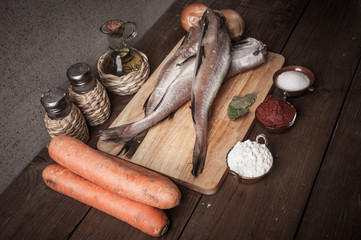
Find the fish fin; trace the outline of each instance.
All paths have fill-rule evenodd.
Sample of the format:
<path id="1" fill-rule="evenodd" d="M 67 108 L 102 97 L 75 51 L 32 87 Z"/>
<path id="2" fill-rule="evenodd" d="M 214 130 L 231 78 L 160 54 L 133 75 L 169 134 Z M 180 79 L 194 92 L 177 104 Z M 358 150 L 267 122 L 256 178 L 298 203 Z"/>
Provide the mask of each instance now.
<path id="1" fill-rule="evenodd" d="M 252 45 L 252 43 L 250 39 L 251 38 L 246 38 L 248 39 L 241 39 L 235 42 L 232 42 L 231 47 L 231 51 L 240 51 L 245 48 L 247 48 L 247 47 Z"/>
<path id="2" fill-rule="evenodd" d="M 191 98 L 191 110 L 192 120 L 195 125 L 195 115 L 194 117 L 195 111 L 195 101 L 194 103 L 195 99 L 193 92 L 192 94 L 193 94 Z"/>
<path id="3" fill-rule="evenodd" d="M 153 92 L 147 97 L 147 98 L 143 105 L 143 109 L 145 113 L 146 113 L 149 100 Z"/>
<path id="4" fill-rule="evenodd" d="M 123 125 L 99 131 L 99 137 L 103 138 L 102 141 L 105 142 L 113 142 L 118 143 L 126 141 L 130 138 L 123 135 L 124 131 L 130 124 L 125 124 Z"/>
<path id="5" fill-rule="evenodd" d="M 187 58 L 183 61 L 181 63 L 177 63 L 176 66 L 181 66 L 189 60 L 195 57 L 197 55 L 193 55 Z"/>
<path id="6" fill-rule="evenodd" d="M 205 54 L 204 47 L 202 44 L 199 48 L 199 51 L 197 57 L 197 64 L 196 69 L 195 76 L 197 76 L 200 66 L 201 66 L 203 57 L 205 57 Z"/>
<path id="7" fill-rule="evenodd" d="M 130 150 L 131 149 L 133 148 L 134 144 L 135 144 L 138 142 L 133 138 L 131 139 L 124 144 L 120 151 L 120 154 L 127 154 Z"/>
<path id="8" fill-rule="evenodd" d="M 129 158 L 133 158 L 132 157 L 140 145 L 140 144 L 144 138 L 147 132 L 146 130 L 138 135 L 132 138 L 124 144 L 124 145 L 120 151 L 120 154 L 122 154 L 122 153 Z"/>
<path id="9" fill-rule="evenodd" d="M 174 117 L 176 113 L 182 106 L 179 106 L 178 108 L 173 111 L 173 112 L 169 114 L 167 118 L 170 120 Z"/>
<path id="10" fill-rule="evenodd" d="M 208 14 L 209 10 L 208 8 L 203 14 L 199 22 L 199 26 L 201 27 L 201 39 L 203 38 L 208 27 L 209 23 L 209 21 L 206 15 Z"/>
<path id="11" fill-rule="evenodd" d="M 175 113 L 177 112 L 180 107 L 178 108 L 172 112 L 166 117 L 159 121 L 158 123 L 162 122 L 167 119 L 170 120 L 174 117 Z"/>
<path id="12" fill-rule="evenodd" d="M 196 32 L 197 31 L 196 27 L 192 26 L 191 26 L 186 33 L 180 46 L 184 46 L 188 44 L 189 44 L 190 41 L 193 36 Z"/>
<path id="13" fill-rule="evenodd" d="M 213 113 L 213 109 L 210 109 L 208 113 L 208 121 L 209 121 Z"/>
<path id="14" fill-rule="evenodd" d="M 169 114 L 168 119 L 171 120 L 174 116 L 176 112 L 177 112 L 179 108 L 177 108 L 177 109 L 173 111 L 173 112 Z"/>
<path id="15" fill-rule="evenodd" d="M 189 35 L 190 35 L 189 31 L 187 31 L 184 38 L 183 39 L 183 40 L 180 46 L 186 45 L 189 40 Z"/>
<path id="16" fill-rule="evenodd" d="M 209 23 L 209 21 L 207 17 L 206 16 L 209 9 L 207 9 L 204 13 L 202 17 L 199 22 L 199 24 L 201 27 L 201 35 L 199 44 L 199 48 L 197 54 L 197 58 L 196 62 L 197 66 L 196 67 L 195 76 L 197 76 L 199 69 L 202 63 L 202 58 L 205 57 L 204 45 L 202 43 L 204 37 L 208 27 Z"/>

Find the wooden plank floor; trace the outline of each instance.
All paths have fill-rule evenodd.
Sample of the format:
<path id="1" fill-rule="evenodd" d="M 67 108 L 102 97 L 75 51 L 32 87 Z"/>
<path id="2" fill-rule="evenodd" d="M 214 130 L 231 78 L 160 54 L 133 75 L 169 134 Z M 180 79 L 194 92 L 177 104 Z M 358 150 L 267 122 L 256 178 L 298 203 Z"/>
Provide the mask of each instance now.
<path id="1" fill-rule="evenodd" d="M 357 72 L 352 82 L 337 125 L 327 152 L 318 175 L 314 186 L 299 230 L 298 239 L 308 239 L 312 238 L 317 239 L 327 238 L 342 239 L 361 239 L 361 230 L 355 230 L 360 228 L 361 210 L 361 197 L 360 193 L 361 185 L 361 133 L 360 129 L 361 119 L 361 99 L 359 95 L 361 91 L 361 68 L 359 64 Z"/>
<path id="2" fill-rule="evenodd" d="M 180 206 L 166 211 L 171 221 L 170 229 L 162 239 L 361 239 L 361 152 L 361 101 L 359 95 L 361 88 L 361 1 L 319 0 L 269 1 L 265 0 L 200 1 L 215 9 L 232 8 L 241 13 L 246 23 L 246 36 L 252 36 L 266 43 L 270 51 L 282 54 L 286 60 L 286 65 L 301 65 L 313 70 L 316 79 L 314 92 L 288 100 L 296 107 L 298 114 L 295 125 L 284 134 L 268 134 L 256 123 L 247 138 L 253 139 L 260 133 L 265 133 L 268 139 L 269 147 L 275 158 L 275 164 L 270 174 L 259 183 L 247 185 L 239 183 L 229 175 L 218 192 L 210 196 L 203 195 L 180 186 L 183 198 Z M 151 237 L 108 215 L 55 192 L 46 187 L 41 178 L 41 173 L 45 166 L 52 162 L 45 146 L 38 155 L 0 197 L 0 239 L 151 239 Z M 184 34 L 179 22 L 179 16 L 183 7 L 194 1 L 187 0 L 175 2 L 135 47 L 143 51 L 149 58 L 152 72 L 159 64 Z M 112 106 L 112 117 L 105 125 L 91 129 L 92 138 L 88 144 L 94 147 L 96 142 L 96 133 L 101 129 L 106 128 L 132 97 L 111 96 Z M 276 88 L 269 93 L 275 96 L 281 96 L 281 92 Z"/>

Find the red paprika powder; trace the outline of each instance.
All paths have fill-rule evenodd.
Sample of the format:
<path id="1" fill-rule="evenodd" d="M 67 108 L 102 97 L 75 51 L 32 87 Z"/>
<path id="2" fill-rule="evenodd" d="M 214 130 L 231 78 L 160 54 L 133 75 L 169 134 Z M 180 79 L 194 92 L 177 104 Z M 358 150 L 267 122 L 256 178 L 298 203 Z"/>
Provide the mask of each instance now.
<path id="1" fill-rule="evenodd" d="M 256 116 L 259 121 L 263 124 L 268 127 L 279 127 L 287 125 L 292 122 L 296 113 L 296 109 L 289 103 L 279 98 L 273 98 L 270 96 L 268 96 L 263 103 L 261 103 L 258 107 L 256 111 Z"/>

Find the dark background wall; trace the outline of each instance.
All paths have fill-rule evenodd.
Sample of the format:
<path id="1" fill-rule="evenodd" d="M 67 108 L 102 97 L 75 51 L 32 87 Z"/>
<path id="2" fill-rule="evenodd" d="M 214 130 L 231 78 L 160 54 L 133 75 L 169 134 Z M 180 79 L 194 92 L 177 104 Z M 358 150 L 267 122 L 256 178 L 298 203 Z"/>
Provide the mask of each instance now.
<path id="1" fill-rule="evenodd" d="M 45 127 L 43 120 L 45 112 L 40 103 L 41 94 L 48 88 L 58 86 L 67 87 L 66 70 L 71 64 L 82 61 L 91 65 L 94 71 L 96 67 L 96 61 L 108 48 L 107 38 L 99 30 L 100 25 L 110 19 L 119 19 L 136 22 L 139 32 L 137 37 L 129 44 L 134 45 L 175 0 L 127 0 L 82 0 L 78 1 L 66 0 L 2 0 L 0 10 L 0 67 L 1 71 L 0 90 L 0 121 L 1 125 L 0 138 L 0 194 L 11 182 L 29 163 L 50 139 Z"/>

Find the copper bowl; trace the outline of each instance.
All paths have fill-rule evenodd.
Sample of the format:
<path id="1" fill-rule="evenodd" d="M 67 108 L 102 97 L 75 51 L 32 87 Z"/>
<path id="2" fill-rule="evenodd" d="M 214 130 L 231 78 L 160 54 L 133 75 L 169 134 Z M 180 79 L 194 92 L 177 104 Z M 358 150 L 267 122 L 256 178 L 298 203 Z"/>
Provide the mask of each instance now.
<path id="1" fill-rule="evenodd" d="M 313 86 L 315 80 L 314 75 L 310 70 L 304 67 L 294 65 L 296 66 L 290 66 L 284 67 L 275 72 L 273 76 L 273 81 L 275 86 L 283 91 L 284 91 L 284 95 L 287 97 L 297 97 L 302 95 L 307 91 L 312 91 L 315 89 L 311 86 Z M 279 75 L 288 71 L 294 71 L 299 72 L 305 74 L 310 81 L 308 85 L 308 86 L 303 89 L 295 91 L 287 91 L 278 86 L 277 82 Z"/>
<path id="2" fill-rule="evenodd" d="M 250 184 L 258 182 L 264 178 L 270 171 L 271 170 L 273 165 L 272 165 L 270 169 L 264 174 L 260 176 L 256 177 L 246 177 L 238 175 L 237 173 L 231 170 L 229 170 L 229 173 L 238 181 L 243 183 Z"/>
<path id="3" fill-rule="evenodd" d="M 269 168 L 267 172 L 266 172 L 262 175 L 255 177 L 248 177 L 242 176 L 235 172 L 230 169 L 228 163 L 228 156 L 234 147 L 234 145 L 228 152 L 226 158 L 226 162 L 229 172 L 229 174 L 235 178 L 238 182 L 240 182 L 248 184 L 259 182 L 261 180 L 270 172 L 273 166 L 273 161 L 271 167 Z M 264 143 L 267 147 L 267 141 L 266 137 L 262 134 L 261 134 L 256 137 L 256 141 L 259 142 L 258 140 L 261 138 L 264 140 Z"/>
<path id="4" fill-rule="evenodd" d="M 255 116 L 257 120 L 257 121 L 263 128 L 269 132 L 274 133 L 280 133 L 284 132 L 291 127 L 294 123 L 296 119 L 297 115 L 297 111 L 296 111 L 294 116 L 292 120 L 288 123 L 284 125 L 276 126 L 268 126 L 264 124 L 258 119 L 257 114 L 258 107 L 257 107 L 255 112 Z M 294 109 L 294 106 L 290 103 L 286 101 L 286 103 L 293 107 Z"/>

